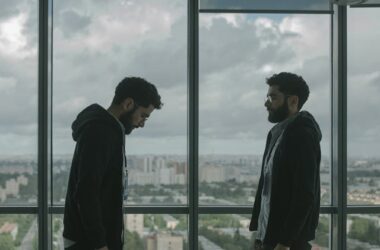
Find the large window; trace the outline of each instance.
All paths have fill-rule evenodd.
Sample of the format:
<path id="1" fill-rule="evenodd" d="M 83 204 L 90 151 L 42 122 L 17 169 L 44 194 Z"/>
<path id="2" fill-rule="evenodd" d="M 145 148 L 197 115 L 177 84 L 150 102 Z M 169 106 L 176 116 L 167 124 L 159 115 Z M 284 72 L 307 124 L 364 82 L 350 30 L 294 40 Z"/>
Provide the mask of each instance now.
<path id="1" fill-rule="evenodd" d="M 348 93 L 348 113 L 347 118 L 348 136 L 347 140 L 348 156 L 347 167 L 348 195 L 347 199 L 349 204 L 356 205 L 380 205 L 380 155 L 379 151 L 380 145 L 380 124 L 378 120 L 380 116 L 380 112 L 378 107 L 380 104 L 380 72 L 379 68 L 380 62 L 380 48 L 372 45 L 377 43 L 380 35 L 378 28 L 380 24 L 379 16 L 380 12 L 378 8 L 365 9 L 361 8 L 350 8 L 348 14 L 348 85 L 347 89 Z"/>
<path id="2" fill-rule="evenodd" d="M 273 125 L 268 122 L 264 102 L 267 91 L 266 78 L 281 71 L 294 72 L 304 77 L 310 87 L 310 97 L 303 108 L 314 115 L 322 130 L 321 195 L 321 213 L 313 249 L 379 249 L 380 179 L 379 132 L 380 59 L 377 41 L 380 37 L 379 9 L 373 0 L 357 8 L 333 5 L 329 0 L 302 1 L 298 0 L 275 1 L 147 0 L 89 1 L 19 0 L 0 2 L 0 249 L 63 249 L 62 218 L 67 185 L 75 143 L 72 138 L 71 125 L 79 111 L 95 102 L 108 109 L 116 86 L 125 76 L 140 76 L 155 84 L 162 96 L 163 108 L 154 112 L 144 127 L 126 137 L 127 164 L 129 168 L 129 199 L 125 204 L 125 249 L 148 250 L 209 250 L 251 249 L 256 234 L 248 231 L 251 211 L 261 170 L 261 162 L 267 134 Z"/>
<path id="3" fill-rule="evenodd" d="M 370 215 L 365 209 L 380 205 L 380 156 L 379 152 L 380 142 L 379 132 L 380 128 L 378 119 L 380 115 L 379 108 L 380 83 L 379 58 L 380 50 L 376 44 L 380 35 L 378 28 L 380 24 L 378 17 L 380 13 L 379 8 L 349 8 L 347 16 L 347 45 L 348 49 L 347 92 L 347 195 L 347 204 L 357 207 L 355 213 L 347 216 L 347 243 L 348 249 L 375 249 L 380 247 L 379 235 L 380 231 L 380 210 L 372 210 Z"/>
<path id="4" fill-rule="evenodd" d="M 18 1 L 5 6 L 1 5 L 0 20 L 0 101 L 1 105 L 0 114 L 1 118 L 0 129 L 0 206 L 6 205 L 23 204 L 36 204 L 37 192 L 36 178 L 37 164 L 37 96 L 38 37 L 37 1 Z"/>
<path id="5" fill-rule="evenodd" d="M 37 206 L 37 129 L 38 113 L 37 109 L 38 95 L 37 87 L 38 59 L 38 0 L 22 1 L 2 2 L 0 8 L 0 115 L 0 210 L 0 249 L 37 249 L 38 243 L 37 238 L 38 232 L 36 215 L 26 214 L 16 214 L 8 207 L 20 207 Z"/>
<path id="6" fill-rule="evenodd" d="M 320 125 L 323 133 L 322 148 L 323 156 L 321 168 L 322 192 L 322 204 L 330 204 L 330 119 L 331 77 L 329 65 L 330 57 L 330 39 L 326 36 L 330 28 L 330 17 L 326 15 L 282 15 L 200 14 L 200 40 L 199 44 L 200 70 L 200 95 L 199 113 L 200 125 L 199 195 L 201 204 L 210 205 L 252 205 L 261 170 L 261 162 L 267 134 L 273 125 L 268 122 L 266 109 L 264 103 L 268 87 L 265 82 L 266 78 L 283 71 L 294 72 L 304 77 L 310 87 L 310 97 L 303 109 L 312 113 Z"/>
<path id="7" fill-rule="evenodd" d="M 107 109 L 111 103 L 116 85 L 126 76 L 137 76 L 142 77 L 155 84 L 161 95 L 164 106 L 161 110 L 153 112 L 143 129 L 138 129 L 126 138 L 126 149 L 129 171 L 129 204 L 187 204 L 187 175 L 188 171 L 186 138 L 187 128 L 187 109 L 186 56 L 187 14 L 186 1 L 131 1 L 95 2 L 82 0 L 73 2 L 63 1 L 54 1 L 54 5 L 53 52 L 53 150 L 54 154 L 53 173 L 54 202 L 60 205 L 64 202 L 69 171 L 75 144 L 71 136 L 71 124 L 82 109 L 93 103 L 97 103 Z"/>

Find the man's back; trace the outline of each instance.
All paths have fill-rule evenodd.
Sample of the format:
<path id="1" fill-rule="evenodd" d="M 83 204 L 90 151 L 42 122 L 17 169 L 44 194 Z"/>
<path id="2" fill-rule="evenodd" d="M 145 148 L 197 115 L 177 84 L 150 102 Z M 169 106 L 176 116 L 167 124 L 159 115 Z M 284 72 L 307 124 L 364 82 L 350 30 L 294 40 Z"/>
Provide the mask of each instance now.
<path id="1" fill-rule="evenodd" d="M 72 163 L 65 205 L 64 225 L 65 225 L 63 236 L 71 241 L 95 248 L 99 248 L 106 245 L 111 249 L 120 249 L 122 242 L 121 237 L 123 228 L 122 221 L 122 198 L 123 136 L 120 126 L 115 119 L 104 109 L 97 105 L 91 105 L 79 114 L 77 119 L 73 124 L 73 135 L 74 139 L 77 143 Z"/>

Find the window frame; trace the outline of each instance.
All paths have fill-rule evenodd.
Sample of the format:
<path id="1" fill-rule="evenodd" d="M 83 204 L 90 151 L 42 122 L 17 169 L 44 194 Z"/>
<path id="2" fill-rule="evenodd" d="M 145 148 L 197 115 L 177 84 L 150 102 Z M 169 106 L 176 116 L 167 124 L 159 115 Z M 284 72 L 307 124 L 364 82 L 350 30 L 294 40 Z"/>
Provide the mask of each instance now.
<path id="1" fill-rule="evenodd" d="M 188 86 L 188 161 L 189 170 L 188 179 L 188 205 L 148 206 L 126 206 L 123 212 L 134 214 L 188 214 L 188 237 L 189 249 L 198 250 L 198 219 L 200 214 L 250 214 L 252 206 L 199 206 L 198 174 L 199 170 L 199 68 L 199 13 L 262 13 L 271 14 L 275 13 L 288 14 L 322 14 L 331 16 L 331 90 L 331 164 L 331 206 L 321 206 L 321 213 L 330 215 L 330 249 L 346 249 L 347 235 L 347 214 L 380 214 L 380 205 L 372 206 L 355 206 L 347 205 L 347 6 L 333 6 L 331 11 L 310 11 L 288 10 L 284 11 L 272 10 L 200 10 L 198 1 L 187 0 L 188 11 L 187 28 L 188 52 L 187 56 Z M 52 98 L 52 64 L 51 54 L 53 48 L 51 39 L 53 23 L 53 0 L 39 0 L 38 98 L 38 203 L 34 206 L 0 206 L 0 214 L 33 214 L 38 216 L 38 243 L 40 249 L 52 249 L 52 236 L 51 224 L 53 215 L 62 214 L 64 210 L 63 206 L 52 206 L 52 175 L 52 112 L 51 108 Z M 356 7 L 380 7 L 376 5 L 367 6 L 361 5 Z"/>

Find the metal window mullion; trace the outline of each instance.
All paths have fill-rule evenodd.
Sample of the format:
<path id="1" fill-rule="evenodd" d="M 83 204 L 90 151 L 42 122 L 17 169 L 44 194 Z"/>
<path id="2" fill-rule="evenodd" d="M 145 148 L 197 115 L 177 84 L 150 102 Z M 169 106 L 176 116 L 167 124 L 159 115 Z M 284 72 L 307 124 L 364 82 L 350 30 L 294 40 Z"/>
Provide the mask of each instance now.
<path id="1" fill-rule="evenodd" d="M 199 101 L 198 64 L 198 1 L 188 0 L 188 105 L 189 109 L 188 118 L 188 130 L 189 134 L 188 145 L 189 193 L 189 235 L 188 239 L 189 245 L 189 249 L 194 250 L 198 250 L 198 126 L 199 114 L 198 109 Z"/>
<path id="2" fill-rule="evenodd" d="M 141 206 L 140 205 L 132 206 L 128 205 L 123 208 L 125 214 L 188 214 L 189 212 L 189 208 L 186 204 L 186 206 L 169 206 L 171 205 L 163 206 L 149 206 L 151 205 Z M 49 213 L 52 214 L 63 214 L 64 212 L 64 208 L 61 204 L 61 206 L 53 206 L 49 207 Z M 1 210 L 0 208 L 0 212 L 1 214 Z"/>
<path id="3" fill-rule="evenodd" d="M 32 214 L 36 215 L 38 212 L 38 207 L 36 206 L 3 206 L 5 207 L 0 207 L 0 214 Z"/>
<path id="4" fill-rule="evenodd" d="M 339 86 L 341 87 L 339 92 L 341 96 L 339 99 L 341 100 L 340 109 L 341 113 L 340 117 L 341 121 L 340 144 L 341 152 L 339 157 L 341 161 L 340 167 L 341 173 L 341 184 L 340 186 L 341 190 L 340 194 L 341 212 L 341 223 L 340 227 L 341 231 L 341 249 L 347 249 L 346 243 L 347 241 L 347 198 L 347 7 L 342 7 L 338 10 L 340 17 L 340 30 L 341 43 L 340 54 L 341 52 L 340 61 L 340 78 L 341 78 Z"/>
<path id="5" fill-rule="evenodd" d="M 379 8 L 380 6 L 380 4 L 361 4 L 357 5 L 350 5 L 350 8 Z"/>
<path id="6" fill-rule="evenodd" d="M 374 205 L 372 206 L 347 206 L 347 210 L 346 208 L 347 214 L 380 214 L 380 206 L 378 205 Z"/>
<path id="7" fill-rule="evenodd" d="M 198 210 L 199 214 L 249 214 L 249 216 L 252 212 L 252 206 L 199 206 Z M 337 212 L 337 208 L 336 207 L 326 206 L 322 206 L 320 209 L 320 213 L 323 214 L 333 214 Z"/>
<path id="8" fill-rule="evenodd" d="M 239 14 L 333 14 L 333 10 L 286 10 L 266 9 L 261 9 L 263 10 L 257 9 L 200 9 L 199 12 L 202 13 L 212 13 Z"/>
<path id="9" fill-rule="evenodd" d="M 338 207 L 338 213 L 333 216 L 332 225 L 332 248 L 340 250 L 346 249 L 346 242 L 347 236 L 346 232 L 347 204 L 347 116 L 347 6 L 334 6 L 333 29 L 333 89 L 332 101 L 333 105 L 332 119 L 333 123 L 332 149 L 333 165 L 332 186 L 333 192 L 333 206 Z"/>
<path id="10" fill-rule="evenodd" d="M 124 213 L 135 214 L 189 214 L 189 206 L 173 206 L 167 205 L 159 206 L 141 205 L 131 206 L 129 205 L 124 207 Z M 198 206 L 198 214 L 251 214 L 252 210 L 252 206 L 246 205 L 240 206 Z M 349 207 L 351 213 L 380 213 L 380 207 L 362 206 Z M 37 211 L 37 207 L 31 207 L 27 208 L 23 207 L 10 207 L 9 209 L 5 208 L 0 208 L 0 214 L 15 210 L 22 211 L 27 211 L 28 213 L 32 213 L 32 211 Z M 330 206 L 321 206 L 320 211 L 321 214 L 337 214 L 337 208 Z M 61 206 L 49 206 L 49 213 L 56 214 L 64 214 L 64 208 L 61 204 Z"/>
<path id="11" fill-rule="evenodd" d="M 137 214 L 141 213 L 146 214 L 189 214 L 189 207 L 187 206 L 125 206 L 124 209 L 124 213 L 133 214 Z"/>
<path id="12" fill-rule="evenodd" d="M 39 0 L 39 37 L 38 66 L 38 241 L 39 249 L 49 249 L 48 244 L 48 175 L 49 153 L 49 119 L 48 115 L 49 105 L 48 66 L 48 0 Z"/>

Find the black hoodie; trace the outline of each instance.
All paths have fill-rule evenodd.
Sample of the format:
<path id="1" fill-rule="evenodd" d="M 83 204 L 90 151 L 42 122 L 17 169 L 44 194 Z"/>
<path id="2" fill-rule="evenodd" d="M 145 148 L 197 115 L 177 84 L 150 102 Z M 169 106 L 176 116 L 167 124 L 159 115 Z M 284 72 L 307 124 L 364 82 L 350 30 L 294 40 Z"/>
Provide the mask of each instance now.
<path id="1" fill-rule="evenodd" d="M 94 104 L 89 106 L 79 113 L 76 120 L 72 123 L 72 135 L 76 145 L 72 162 L 65 204 L 64 221 L 64 228 L 63 235 L 64 237 L 90 249 L 95 249 L 107 246 L 111 250 L 117 250 L 122 249 L 123 214 L 122 207 L 122 196 L 123 190 L 122 183 L 123 159 L 124 155 L 123 140 L 124 135 L 120 124 L 114 117 L 98 104 Z"/>
<path id="2" fill-rule="evenodd" d="M 272 190 L 270 202 L 270 210 L 264 243 L 270 245 L 274 246 L 279 243 L 290 246 L 296 242 L 304 242 L 309 241 L 315 238 L 315 231 L 318 223 L 320 202 L 320 166 L 321 156 L 320 143 L 322 136 L 319 126 L 311 114 L 305 111 L 297 114 L 293 121 L 287 126 L 284 132 L 283 137 L 276 151 L 273 159 L 272 186 Z M 252 231 L 257 230 L 263 184 L 263 165 L 253 208 L 251 221 L 249 229 Z M 267 156 L 270 140 L 270 134 L 269 132 L 263 159 Z"/>

